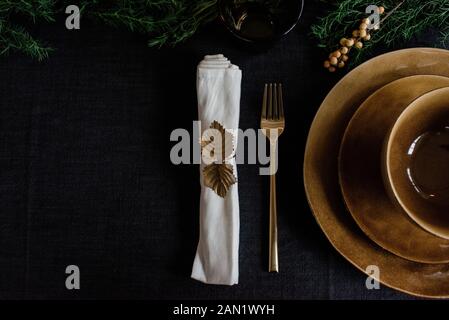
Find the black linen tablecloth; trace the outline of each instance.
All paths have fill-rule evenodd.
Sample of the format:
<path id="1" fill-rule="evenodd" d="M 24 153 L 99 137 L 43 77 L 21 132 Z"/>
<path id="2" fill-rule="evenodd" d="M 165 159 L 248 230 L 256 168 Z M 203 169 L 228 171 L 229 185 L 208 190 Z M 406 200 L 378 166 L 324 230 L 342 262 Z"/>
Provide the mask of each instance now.
<path id="1" fill-rule="evenodd" d="M 219 24 L 211 24 L 184 44 L 172 49 L 151 49 L 146 47 L 147 37 L 105 27 L 82 20 L 81 29 L 69 31 L 64 26 L 64 17 L 53 24 L 36 28 L 35 33 L 58 48 L 49 59 L 40 63 L 18 54 L 0 58 L 0 299 L 89 298 L 194 299 L 401 299 L 409 297 L 381 285 L 381 290 L 366 290 L 364 276 L 334 250 L 316 223 L 306 201 L 302 180 L 302 165 L 306 136 L 314 114 L 327 93 L 343 74 L 331 75 L 322 68 L 323 53 L 309 36 L 311 22 L 324 12 L 321 6 L 306 3 L 304 14 L 298 26 L 281 42 L 265 53 L 256 53 L 240 47 Z M 196 66 L 205 54 L 223 53 L 243 70 L 240 124 L 242 129 L 258 128 L 263 83 L 280 80 L 284 86 L 287 128 L 280 142 L 280 164 L 278 175 L 279 244 L 280 274 L 267 273 L 267 245 L 269 178 L 258 175 L 258 165 L 239 165 L 239 184 L 241 225 L 240 240 L 240 283 L 232 287 L 205 285 L 189 278 L 198 238 L 199 186 L 197 165 L 174 166 L 170 161 L 170 132 L 176 128 L 185 128 L 192 132 L 192 121 L 197 118 L 195 82 Z M 77 264 L 81 273 L 81 290 L 67 290 L 65 267 Z M 430 45 L 433 37 L 425 35 L 426 42 L 416 39 L 405 46 Z"/>

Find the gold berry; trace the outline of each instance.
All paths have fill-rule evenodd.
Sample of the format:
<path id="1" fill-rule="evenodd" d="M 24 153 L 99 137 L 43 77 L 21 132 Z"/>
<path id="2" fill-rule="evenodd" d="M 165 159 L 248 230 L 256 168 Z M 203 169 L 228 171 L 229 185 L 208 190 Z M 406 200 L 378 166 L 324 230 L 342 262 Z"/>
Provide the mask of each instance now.
<path id="1" fill-rule="evenodd" d="M 366 24 L 368 26 L 370 23 L 371 22 L 369 18 L 366 18 L 362 20 L 362 23 Z"/>
<path id="2" fill-rule="evenodd" d="M 343 68 L 345 65 L 346 64 L 342 61 L 338 63 L 338 67 L 341 68 Z"/>
<path id="3" fill-rule="evenodd" d="M 355 40 L 351 38 L 352 39 L 348 39 L 346 42 L 346 46 L 348 47 L 352 47 L 353 46 L 355 41 L 353 41 Z"/>
<path id="4" fill-rule="evenodd" d="M 355 43 L 355 47 L 359 49 L 361 49 L 363 47 L 363 43 L 359 41 L 360 42 Z"/>
<path id="5" fill-rule="evenodd" d="M 332 66 L 331 67 L 330 66 L 328 70 L 330 71 L 328 72 L 335 72 L 336 70 L 336 68 Z"/>
<path id="6" fill-rule="evenodd" d="M 360 30 L 360 37 L 364 38 L 367 34 L 366 30 Z"/>
<path id="7" fill-rule="evenodd" d="M 359 30 L 354 30 L 352 33 L 353 37 L 358 37 L 359 35 Z"/>
<path id="8" fill-rule="evenodd" d="M 343 54 L 347 54 L 349 50 L 347 47 L 342 47 L 340 50 L 341 53 Z"/>
<path id="9" fill-rule="evenodd" d="M 327 68 L 331 67 L 330 66 L 330 64 L 329 60 L 326 60 L 324 63 L 324 67 Z"/>
<path id="10" fill-rule="evenodd" d="M 361 25 L 360 23 L 359 29 L 362 30 L 366 30 L 368 26 L 366 23 L 362 23 Z"/>
<path id="11" fill-rule="evenodd" d="M 341 52 L 337 50 L 338 51 L 333 52 L 332 55 L 333 57 L 340 58 L 341 54 Z"/>
<path id="12" fill-rule="evenodd" d="M 381 6 L 377 8 L 379 9 L 378 10 L 379 14 L 383 14 L 385 12 L 385 8 Z"/>
<path id="13" fill-rule="evenodd" d="M 369 34 L 367 34 L 363 39 L 367 41 L 371 39 L 371 35 Z"/>
<path id="14" fill-rule="evenodd" d="M 343 55 L 341 58 L 342 61 L 345 62 L 350 58 L 346 55 Z"/>
<path id="15" fill-rule="evenodd" d="M 345 45 L 348 39 L 344 38 L 343 37 L 340 41 L 340 43 L 343 47 Z"/>
<path id="16" fill-rule="evenodd" d="M 338 61 L 339 60 L 335 57 L 331 57 L 333 58 L 330 58 L 330 64 L 334 66 L 337 65 Z"/>

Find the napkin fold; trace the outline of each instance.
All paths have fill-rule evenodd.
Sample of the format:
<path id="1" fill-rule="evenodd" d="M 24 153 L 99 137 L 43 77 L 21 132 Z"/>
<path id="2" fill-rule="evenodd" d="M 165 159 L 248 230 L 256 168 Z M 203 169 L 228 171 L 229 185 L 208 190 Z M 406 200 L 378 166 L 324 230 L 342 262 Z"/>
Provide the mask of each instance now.
<path id="1" fill-rule="evenodd" d="M 192 278 L 209 284 L 232 285 L 237 284 L 239 275 L 238 264 L 239 234 L 239 211 L 238 188 L 237 182 L 230 186 L 225 196 L 221 197 L 211 188 L 204 184 L 204 171 L 205 166 L 203 162 L 200 166 L 200 181 L 201 185 L 200 206 L 200 235 L 192 270 Z M 233 130 L 235 147 L 237 142 L 236 131 L 239 122 L 240 102 L 241 70 L 220 53 L 216 55 L 206 55 L 197 67 L 197 83 L 198 113 L 202 130 L 207 129 L 215 121 L 219 123 L 226 129 Z M 233 158 L 228 161 L 233 167 L 234 176 L 237 177 L 235 159 Z"/>

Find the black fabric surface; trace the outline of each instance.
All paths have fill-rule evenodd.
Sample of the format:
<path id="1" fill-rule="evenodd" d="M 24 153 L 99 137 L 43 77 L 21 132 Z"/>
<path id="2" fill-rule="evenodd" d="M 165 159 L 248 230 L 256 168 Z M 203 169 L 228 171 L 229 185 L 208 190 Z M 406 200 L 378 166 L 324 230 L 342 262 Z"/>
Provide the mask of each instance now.
<path id="1" fill-rule="evenodd" d="M 314 114 L 327 93 L 343 74 L 331 75 L 321 67 L 323 55 L 309 35 L 310 25 L 323 11 L 322 7 L 306 3 L 304 14 L 298 26 L 281 42 L 265 53 L 257 53 L 242 49 L 218 23 L 208 26 L 186 43 L 173 49 L 150 49 L 145 46 L 147 37 L 105 27 L 82 20 L 80 31 L 65 30 L 63 17 L 54 24 L 37 28 L 36 33 L 58 49 L 47 60 L 40 63 L 18 54 L 0 60 L 0 299 L 89 298 L 202 299 L 348 299 L 401 299 L 409 297 L 382 286 L 380 290 L 366 290 L 364 276 L 334 250 L 316 223 L 306 201 L 302 181 L 302 162 L 306 137 Z M 189 278 L 198 238 L 199 190 L 197 165 L 174 166 L 170 161 L 170 132 L 176 128 L 185 128 L 192 132 L 192 121 L 197 118 L 195 83 L 196 66 L 205 54 L 223 53 L 243 70 L 240 127 L 244 129 L 258 127 L 262 89 L 265 82 L 282 81 L 284 87 L 287 128 L 280 142 L 280 165 L 278 176 L 279 244 L 280 274 L 267 273 L 267 242 L 269 178 L 258 175 L 258 165 L 239 165 L 239 186 L 241 223 L 240 242 L 240 283 L 232 287 L 205 285 Z M 81 272 L 81 290 L 65 289 L 65 267 L 72 264 L 78 265 Z M 405 45 L 412 46 L 432 44 L 432 36 L 426 36 Z"/>

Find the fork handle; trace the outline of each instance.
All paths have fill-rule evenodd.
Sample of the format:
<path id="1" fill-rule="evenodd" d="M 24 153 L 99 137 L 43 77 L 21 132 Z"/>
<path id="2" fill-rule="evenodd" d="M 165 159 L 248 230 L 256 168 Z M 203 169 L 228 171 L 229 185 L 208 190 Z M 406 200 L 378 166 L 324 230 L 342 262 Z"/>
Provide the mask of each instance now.
<path id="1" fill-rule="evenodd" d="M 279 272 L 278 265 L 278 247 L 277 224 L 277 213 L 276 190 L 276 174 L 272 172 L 270 176 L 270 198 L 269 235 L 269 272 Z M 271 154 L 273 155 L 276 147 L 274 145 L 274 149 L 272 146 Z M 273 161 L 275 161 L 275 157 L 272 157 L 271 161 L 271 165 L 274 165 Z"/>

